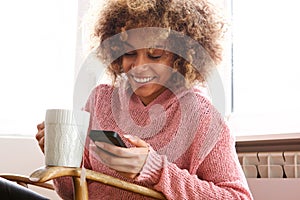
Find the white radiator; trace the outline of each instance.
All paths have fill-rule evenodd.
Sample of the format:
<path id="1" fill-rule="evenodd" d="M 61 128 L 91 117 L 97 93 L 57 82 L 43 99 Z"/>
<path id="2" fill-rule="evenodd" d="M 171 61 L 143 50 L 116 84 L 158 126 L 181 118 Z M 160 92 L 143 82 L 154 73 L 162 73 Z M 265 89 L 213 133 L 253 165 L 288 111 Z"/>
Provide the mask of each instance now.
<path id="1" fill-rule="evenodd" d="M 300 178 L 300 152 L 253 152 L 249 153 L 239 153 L 238 155 L 240 163 L 242 167 L 247 178 Z"/>
<path id="2" fill-rule="evenodd" d="M 300 200 L 300 152 L 295 151 L 293 152 L 260 152 L 242 153 L 238 153 L 239 160 L 242 167 L 247 178 L 248 183 L 255 200 Z"/>

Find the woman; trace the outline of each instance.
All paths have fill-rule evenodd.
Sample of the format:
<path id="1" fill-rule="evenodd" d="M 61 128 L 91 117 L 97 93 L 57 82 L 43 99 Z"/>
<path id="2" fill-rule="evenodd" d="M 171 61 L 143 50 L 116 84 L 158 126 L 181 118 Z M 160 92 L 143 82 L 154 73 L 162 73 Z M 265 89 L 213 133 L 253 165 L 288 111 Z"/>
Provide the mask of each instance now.
<path id="1" fill-rule="evenodd" d="M 167 199 L 253 199 L 236 155 L 234 139 L 222 117 L 203 94 L 198 86 L 204 82 L 211 69 L 222 61 L 222 40 L 225 24 L 213 5 L 205 0 L 112 0 L 106 2 L 96 21 L 93 36 L 99 59 L 107 65 L 113 80 L 112 85 L 99 85 L 92 91 L 85 108 L 91 114 L 91 118 L 89 130 L 109 130 L 118 132 L 129 148 L 123 148 L 100 142 L 92 142 L 88 137 L 83 163 L 86 168 L 94 170 L 154 189 L 163 193 Z M 139 195 L 94 182 L 89 182 L 89 199 L 148 199 Z M 56 192 L 65 199 L 72 199 L 72 187 L 70 178 L 55 179 Z M 43 150 L 44 123 L 38 125 L 38 132 L 36 137 Z"/>

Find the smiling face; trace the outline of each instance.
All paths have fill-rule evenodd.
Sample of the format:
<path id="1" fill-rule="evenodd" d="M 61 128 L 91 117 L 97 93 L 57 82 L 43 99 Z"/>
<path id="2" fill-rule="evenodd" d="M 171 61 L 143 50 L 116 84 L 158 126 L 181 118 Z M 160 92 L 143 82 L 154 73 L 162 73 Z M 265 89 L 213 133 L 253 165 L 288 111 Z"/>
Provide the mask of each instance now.
<path id="1" fill-rule="evenodd" d="M 151 102 L 158 96 L 167 88 L 168 82 L 173 72 L 172 68 L 173 60 L 173 54 L 164 50 L 163 49 L 165 45 L 163 41 L 157 43 L 150 48 L 142 43 L 146 41 L 142 36 L 134 33 L 130 33 L 125 43 L 125 48 L 127 53 L 122 56 L 122 64 L 123 70 L 127 75 L 130 85 L 134 92 L 141 100 L 146 106 Z"/>

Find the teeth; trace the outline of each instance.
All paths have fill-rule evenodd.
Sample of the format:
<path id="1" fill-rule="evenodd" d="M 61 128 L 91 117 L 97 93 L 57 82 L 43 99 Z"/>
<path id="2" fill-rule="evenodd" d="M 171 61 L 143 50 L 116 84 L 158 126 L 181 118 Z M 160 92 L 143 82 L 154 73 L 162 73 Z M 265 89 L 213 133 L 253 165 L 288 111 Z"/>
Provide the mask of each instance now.
<path id="1" fill-rule="evenodd" d="M 133 75 L 133 78 L 136 82 L 141 83 L 145 83 L 149 82 L 154 79 L 154 77 L 140 78 L 134 77 Z"/>

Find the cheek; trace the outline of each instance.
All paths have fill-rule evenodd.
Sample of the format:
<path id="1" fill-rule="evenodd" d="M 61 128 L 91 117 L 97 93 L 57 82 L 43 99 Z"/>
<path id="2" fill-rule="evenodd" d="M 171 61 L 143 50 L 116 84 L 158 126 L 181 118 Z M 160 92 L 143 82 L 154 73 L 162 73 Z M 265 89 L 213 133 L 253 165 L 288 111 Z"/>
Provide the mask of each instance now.
<path id="1" fill-rule="evenodd" d="M 166 82 L 171 78 L 172 74 L 172 69 L 170 68 L 165 68 L 162 70 L 156 71 L 157 74 L 160 74 L 160 81 L 162 82 Z"/>
<path id="2" fill-rule="evenodd" d="M 131 66 L 131 62 L 127 59 L 124 59 L 123 57 L 122 62 L 122 67 L 124 72 L 128 72 L 130 70 Z"/>

